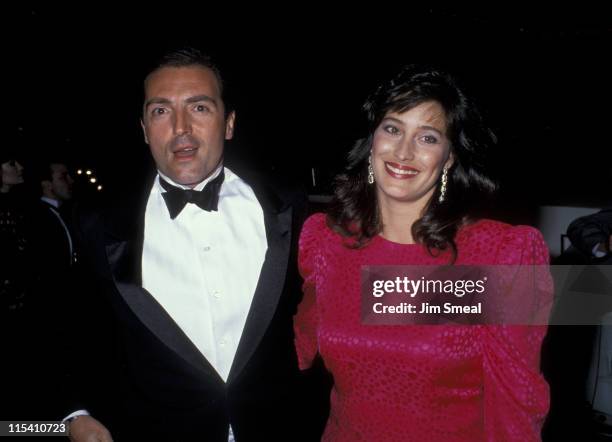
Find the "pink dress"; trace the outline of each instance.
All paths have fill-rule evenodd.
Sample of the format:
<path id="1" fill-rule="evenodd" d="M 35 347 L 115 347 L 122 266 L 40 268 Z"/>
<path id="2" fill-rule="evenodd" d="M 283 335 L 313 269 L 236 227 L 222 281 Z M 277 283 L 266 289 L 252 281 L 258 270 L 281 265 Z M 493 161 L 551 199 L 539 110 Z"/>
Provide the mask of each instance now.
<path id="1" fill-rule="evenodd" d="M 382 326 L 362 325 L 360 319 L 360 269 L 362 265 L 443 264 L 448 262 L 448 254 L 432 258 L 422 245 L 393 243 L 378 235 L 364 248 L 357 250 L 345 248 L 342 237 L 328 228 L 323 214 L 315 214 L 306 221 L 300 238 L 299 267 L 304 280 L 304 298 L 295 317 L 296 346 L 301 369 L 308 368 L 319 352 L 335 383 L 331 393 L 331 411 L 322 440 L 335 442 L 452 441 L 539 441 L 542 424 L 549 407 L 549 389 L 539 370 L 541 344 L 546 331 L 546 326 L 462 326 L 440 325 Z M 549 255 L 541 234 L 535 229 L 525 226 L 513 226 L 490 220 L 482 220 L 460 230 L 456 239 L 458 250 L 457 264 L 547 264 Z"/>

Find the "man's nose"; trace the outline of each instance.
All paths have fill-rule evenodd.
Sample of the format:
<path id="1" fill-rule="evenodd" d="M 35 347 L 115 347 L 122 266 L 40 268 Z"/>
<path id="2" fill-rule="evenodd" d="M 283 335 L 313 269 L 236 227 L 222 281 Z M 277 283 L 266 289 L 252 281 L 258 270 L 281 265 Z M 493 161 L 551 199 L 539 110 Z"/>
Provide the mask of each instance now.
<path id="1" fill-rule="evenodd" d="M 179 111 L 175 113 L 174 124 L 174 134 L 179 135 L 191 133 L 191 123 L 190 118 L 188 112 L 184 111 Z"/>

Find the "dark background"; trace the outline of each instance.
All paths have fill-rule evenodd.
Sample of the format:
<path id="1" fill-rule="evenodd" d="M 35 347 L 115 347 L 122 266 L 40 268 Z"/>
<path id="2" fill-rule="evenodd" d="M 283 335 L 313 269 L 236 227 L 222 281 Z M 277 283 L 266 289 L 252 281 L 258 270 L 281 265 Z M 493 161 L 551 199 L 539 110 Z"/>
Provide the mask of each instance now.
<path id="1" fill-rule="evenodd" d="M 285 176 L 309 186 L 312 193 L 328 193 L 331 177 L 341 169 L 346 152 L 366 127 L 359 106 L 376 84 L 408 62 L 430 62 L 454 72 L 476 98 L 501 141 L 494 153 L 503 187 L 502 201 L 508 212 L 544 204 L 604 206 L 612 200 L 612 144 L 610 137 L 612 18 L 603 8 L 584 5 L 582 10 L 538 7 L 474 8 L 431 8 L 405 3 L 401 9 L 384 2 L 372 2 L 358 12 L 354 7 L 336 10 L 284 6 L 248 8 L 235 4 L 223 9 L 202 6 L 198 9 L 149 4 L 146 11 L 130 12 L 93 7 L 61 10 L 56 7 L 22 8 L 5 14 L 3 67 L 8 107 L 3 113 L 8 120 L 9 144 L 17 147 L 25 158 L 32 160 L 44 153 L 60 151 L 80 166 L 92 167 L 105 189 L 119 188 L 151 164 L 139 125 L 143 71 L 163 50 L 184 44 L 196 45 L 216 58 L 237 101 L 237 135 L 227 150 L 230 158 L 242 158 L 265 171 Z M 311 187 L 310 168 L 317 168 L 317 187 Z"/>
<path id="2" fill-rule="evenodd" d="M 115 8 L 96 6 L 61 8 L 56 5 L 5 10 L 1 16 L 3 125 L 7 132 L 1 148 L 17 149 L 28 168 L 41 156 L 55 153 L 70 159 L 75 167 L 92 168 L 107 194 L 132 186 L 152 164 L 139 125 L 144 68 L 167 49 L 186 44 L 195 45 L 216 58 L 237 103 L 237 133 L 227 150 L 228 156 L 272 174 L 280 175 L 306 185 L 312 194 L 329 193 L 331 176 L 341 170 L 346 152 L 366 127 L 360 111 L 361 104 L 378 83 L 409 62 L 432 62 L 456 74 L 478 101 L 501 142 L 493 153 L 503 191 L 496 211 L 508 222 L 530 222 L 539 205 L 572 205 L 590 207 L 612 206 L 612 142 L 610 137 L 612 92 L 612 15 L 603 7 L 582 2 L 569 8 L 535 6 L 489 7 L 427 7 L 404 1 L 401 8 L 386 2 L 368 2 L 358 12 L 353 4 L 332 11 L 331 4 L 316 8 L 286 3 L 275 6 L 228 4 L 224 9 L 205 3 L 195 9 L 181 4 L 151 3 L 132 13 L 128 4 Z M 549 341 L 547 357 L 553 397 L 548 440 L 572 440 L 568 427 L 580 434 L 579 417 L 590 420 L 590 409 L 583 409 L 583 378 L 575 373 L 590 360 L 591 330 L 571 329 Z M 315 167 L 319 185 L 312 186 L 310 172 Z"/>

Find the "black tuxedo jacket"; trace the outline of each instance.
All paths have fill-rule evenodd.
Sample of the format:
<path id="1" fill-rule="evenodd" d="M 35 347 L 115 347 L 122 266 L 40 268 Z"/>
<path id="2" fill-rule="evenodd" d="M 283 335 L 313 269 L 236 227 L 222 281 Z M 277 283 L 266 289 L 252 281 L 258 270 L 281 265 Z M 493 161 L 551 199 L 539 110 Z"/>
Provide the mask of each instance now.
<path id="1" fill-rule="evenodd" d="M 67 272 L 71 266 L 72 262 L 72 256 L 69 235 L 71 236 L 70 216 L 63 216 L 63 210 L 57 209 L 45 202 L 41 201 L 37 210 L 33 221 L 36 225 L 36 243 L 34 244 L 40 265 L 44 267 L 48 273 Z M 68 234 L 54 211 L 58 213 L 61 217 L 68 230 Z"/>
<path id="2" fill-rule="evenodd" d="M 77 316 L 84 320 L 76 333 L 85 339 L 76 345 L 71 362 L 75 376 L 69 383 L 78 386 L 72 408 L 86 408 L 108 427 L 116 440 L 172 440 L 227 441 L 230 423 L 237 441 L 319 440 L 327 414 L 327 386 L 313 373 L 299 372 L 293 342 L 292 319 L 301 296 L 301 281 L 297 272 L 297 243 L 302 222 L 305 217 L 305 201 L 299 194 L 262 184 L 256 180 L 246 180 L 252 187 L 263 209 L 268 248 L 244 329 L 227 382 L 223 382 L 214 369 L 167 313 L 141 285 L 144 212 L 151 184 L 151 180 L 138 198 L 100 210 L 85 210 L 78 218 L 78 234 L 81 253 L 82 281 L 75 293 L 81 307 Z"/>

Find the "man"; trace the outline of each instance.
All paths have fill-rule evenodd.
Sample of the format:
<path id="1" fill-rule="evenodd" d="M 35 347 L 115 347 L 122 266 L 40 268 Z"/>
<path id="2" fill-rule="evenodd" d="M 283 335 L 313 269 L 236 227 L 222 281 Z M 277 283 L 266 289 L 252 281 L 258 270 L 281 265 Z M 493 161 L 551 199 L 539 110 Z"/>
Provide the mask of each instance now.
<path id="1" fill-rule="evenodd" d="M 11 332 L 12 340 L 22 349 L 38 348 L 36 352 L 29 351 L 13 352 L 7 361 L 18 374 L 11 380 L 18 392 L 17 397 L 9 403 L 21 419 L 45 419 L 65 411 L 58 399 L 58 388 L 63 376 L 60 365 L 51 362 L 60 360 L 58 343 L 62 341 L 66 324 L 64 315 L 68 310 L 66 303 L 71 269 L 74 261 L 74 248 L 69 219 L 65 211 L 72 196 L 73 181 L 64 162 L 55 159 L 47 161 L 41 160 L 35 168 L 31 178 L 40 190 L 40 202 L 30 205 L 26 219 L 25 247 L 28 261 L 20 264 L 27 278 L 28 294 L 19 322 L 19 327 L 15 326 Z M 44 371 L 40 369 L 41 361 L 45 361 Z"/>
<path id="2" fill-rule="evenodd" d="M 542 367 L 551 388 L 551 407 L 543 433 L 544 440 L 595 440 L 597 435 L 593 434 L 596 413 L 607 409 L 610 405 L 602 406 L 602 389 L 606 388 L 605 376 L 609 371 L 607 366 L 598 362 L 609 360 L 612 349 L 600 345 L 610 340 L 611 327 L 605 324 L 607 311 L 601 311 L 602 324 L 564 326 L 560 325 L 551 325 L 543 347 Z M 605 281 L 605 276 L 589 265 L 604 265 L 612 263 L 612 256 L 610 249 L 612 238 L 612 209 L 608 208 L 596 213 L 578 218 L 571 222 L 567 230 L 572 246 L 565 251 L 559 264 L 576 265 L 573 270 L 569 266 L 570 278 L 590 286 L 584 290 L 585 294 L 597 287 L 598 292 L 605 287 L 591 278 L 596 274 Z M 569 289 L 576 296 L 582 295 L 574 282 Z"/>
<path id="3" fill-rule="evenodd" d="M 88 336 L 114 336 L 116 344 L 105 357 L 97 345 L 86 341 L 82 345 L 94 350 L 93 364 L 99 367 L 95 375 L 79 367 L 84 353 L 78 347 L 70 363 L 93 382 L 85 383 L 86 390 L 102 386 L 89 402 L 81 395 L 79 411 L 70 416 L 69 430 L 72 440 L 156 440 L 244 441 L 255 440 L 320 440 L 326 407 L 309 399 L 313 391 L 298 370 L 293 344 L 292 318 L 300 297 L 300 283 L 295 265 L 298 234 L 305 213 L 303 199 L 255 181 L 246 182 L 223 164 L 224 142 L 232 138 L 237 114 L 226 106 L 223 82 L 217 68 L 200 52 L 190 49 L 171 53 L 146 77 L 142 127 L 158 172 L 143 194 L 127 204 L 98 213 L 83 214 L 79 223 L 84 265 L 91 273 L 89 289 L 98 288 L 107 302 L 99 307 L 110 314 L 102 323 L 109 331 L 98 329 Z"/>
<path id="4" fill-rule="evenodd" d="M 37 179 L 40 184 L 41 192 L 41 209 L 36 223 L 39 228 L 38 237 L 38 247 L 42 266 L 47 269 L 57 269 L 49 273 L 66 270 L 72 266 L 75 250 L 70 225 L 70 217 L 67 207 L 72 198 L 74 181 L 69 172 L 67 165 L 62 161 L 48 160 L 40 165 Z"/>
<path id="5" fill-rule="evenodd" d="M 600 264 L 607 264 L 612 263 L 612 208 L 606 208 L 597 213 L 579 218 L 573 221 L 568 228 L 567 234 L 573 246 L 578 250 L 593 263 Z"/>

